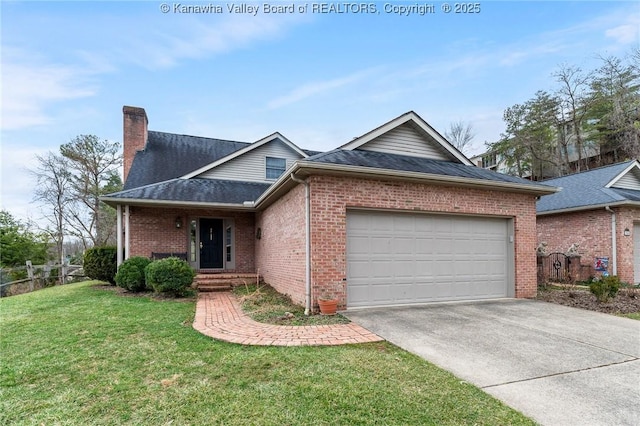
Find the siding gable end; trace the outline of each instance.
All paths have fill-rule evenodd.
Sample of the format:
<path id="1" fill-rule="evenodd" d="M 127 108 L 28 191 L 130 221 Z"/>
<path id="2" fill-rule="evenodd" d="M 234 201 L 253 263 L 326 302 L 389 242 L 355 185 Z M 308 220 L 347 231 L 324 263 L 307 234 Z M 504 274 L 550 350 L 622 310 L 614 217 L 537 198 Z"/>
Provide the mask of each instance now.
<path id="1" fill-rule="evenodd" d="M 640 168 L 636 167 L 633 167 L 617 178 L 614 182 L 610 187 L 613 188 L 625 189 L 636 190 L 640 190 Z"/>
<path id="2" fill-rule="evenodd" d="M 405 123 L 374 139 L 356 149 L 386 153 L 397 154 L 428 158 L 438 160 L 450 161 L 451 157 L 441 146 L 431 138 L 426 137 L 418 132 L 413 125 L 409 123 Z"/>
<path id="3" fill-rule="evenodd" d="M 426 122 L 414 112 L 410 111 L 376 128 L 340 147 L 344 150 L 362 150 L 375 151 L 383 153 L 403 155 L 452 162 L 471 166 L 475 166 L 472 162 Z"/>
<path id="4" fill-rule="evenodd" d="M 281 140 L 276 138 L 256 148 L 230 160 L 214 167 L 194 177 L 210 179 L 219 179 L 270 183 L 276 180 L 266 178 L 266 157 L 271 157 L 282 158 L 286 160 L 286 169 L 288 169 L 298 160 L 304 157 L 294 150 Z"/>

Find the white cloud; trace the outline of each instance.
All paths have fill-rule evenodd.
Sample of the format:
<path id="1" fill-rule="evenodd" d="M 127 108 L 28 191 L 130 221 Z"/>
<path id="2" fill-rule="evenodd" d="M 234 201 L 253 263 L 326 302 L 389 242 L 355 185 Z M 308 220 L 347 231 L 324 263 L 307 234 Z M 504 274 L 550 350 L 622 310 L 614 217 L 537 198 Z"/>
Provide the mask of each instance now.
<path id="1" fill-rule="evenodd" d="M 639 24 L 624 24 L 611 29 L 606 30 L 605 34 L 607 37 L 615 39 L 619 43 L 624 44 L 628 44 L 639 41 Z"/>
<path id="2" fill-rule="evenodd" d="M 47 107 L 53 103 L 92 96 L 98 91 L 94 84 L 89 81 L 90 72 L 77 65 L 63 65 L 35 59 L 35 55 L 16 49 L 4 48 L 2 70 L 2 100 L 1 113 L 2 121 L 1 126 L 2 130 L 12 130 L 51 123 L 53 118 L 47 111 Z"/>
<path id="3" fill-rule="evenodd" d="M 305 99 L 329 92 L 339 88 L 357 83 L 361 81 L 375 73 L 375 69 L 368 69 L 353 73 L 347 76 L 323 81 L 319 81 L 305 84 L 294 89 L 287 94 L 270 101 L 267 105 L 268 109 L 275 109 L 299 102 Z"/>
<path id="4" fill-rule="evenodd" d="M 120 45 L 125 46 L 117 50 L 117 56 L 147 69 L 161 69 L 176 66 L 182 59 L 198 59 L 247 47 L 253 43 L 262 42 L 279 37 L 291 26 L 309 19 L 300 15 L 269 15 L 247 16 L 235 14 L 226 14 L 217 19 L 209 18 L 205 20 L 194 18 L 190 18 L 176 23 L 176 20 L 160 22 L 154 31 L 137 34 L 133 37 L 129 33 L 126 39 L 121 40 Z"/>
<path id="5" fill-rule="evenodd" d="M 3 143 L 1 154 L 2 159 L 0 208 L 11 212 L 16 218 L 33 220 L 43 227 L 44 225 L 39 221 L 42 215 L 40 209 L 33 203 L 29 199 L 32 193 L 34 183 L 34 179 L 28 170 L 29 164 L 36 166 L 34 162 L 35 156 L 44 154 L 47 150 L 24 147 L 17 147 L 13 145 L 8 146 Z"/>

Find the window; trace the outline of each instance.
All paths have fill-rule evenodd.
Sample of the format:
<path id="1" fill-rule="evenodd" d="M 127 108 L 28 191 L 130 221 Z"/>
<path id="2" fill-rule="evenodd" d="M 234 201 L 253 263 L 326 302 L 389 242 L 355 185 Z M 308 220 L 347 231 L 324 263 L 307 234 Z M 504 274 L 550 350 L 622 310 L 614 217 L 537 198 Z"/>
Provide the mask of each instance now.
<path id="1" fill-rule="evenodd" d="M 497 162 L 497 158 L 496 153 L 490 153 L 482 157 L 482 167 L 485 168 L 490 168 L 496 166 Z"/>
<path id="2" fill-rule="evenodd" d="M 226 229 L 226 235 L 225 242 L 226 247 L 225 251 L 226 255 L 226 260 L 227 262 L 231 262 L 232 258 L 232 229 L 229 225 Z"/>
<path id="3" fill-rule="evenodd" d="M 286 169 L 286 159 L 282 158 L 270 157 L 266 157 L 266 179 L 273 180 L 277 179 L 283 174 Z"/>
<path id="4" fill-rule="evenodd" d="M 197 258 L 196 257 L 196 234 L 197 224 L 196 220 L 191 220 L 190 225 L 190 241 L 190 262 L 195 263 Z"/>

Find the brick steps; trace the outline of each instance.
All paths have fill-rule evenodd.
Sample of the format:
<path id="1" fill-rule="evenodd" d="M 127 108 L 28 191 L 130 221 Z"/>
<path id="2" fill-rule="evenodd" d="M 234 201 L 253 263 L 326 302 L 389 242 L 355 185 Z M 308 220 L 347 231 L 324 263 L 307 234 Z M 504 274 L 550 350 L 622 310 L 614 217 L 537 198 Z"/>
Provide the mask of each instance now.
<path id="1" fill-rule="evenodd" d="M 257 274 L 230 274 L 226 273 L 214 274 L 202 274 L 197 274 L 194 280 L 193 285 L 198 291 L 203 292 L 230 291 L 234 286 L 256 284 Z"/>

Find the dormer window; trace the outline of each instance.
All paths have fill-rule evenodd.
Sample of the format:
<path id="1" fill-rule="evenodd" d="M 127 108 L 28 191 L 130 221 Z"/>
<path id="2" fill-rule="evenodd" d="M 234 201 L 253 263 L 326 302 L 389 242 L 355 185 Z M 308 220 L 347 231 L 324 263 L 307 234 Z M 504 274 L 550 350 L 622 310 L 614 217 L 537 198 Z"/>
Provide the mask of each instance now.
<path id="1" fill-rule="evenodd" d="M 285 172 L 286 168 L 286 159 L 282 158 L 272 157 L 266 157 L 266 180 L 276 180 Z"/>

